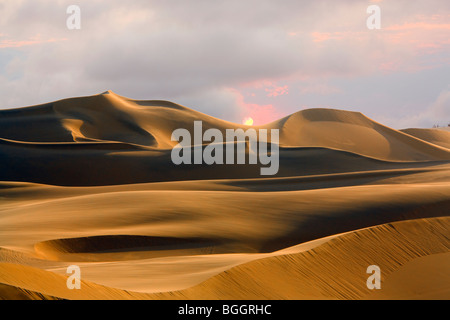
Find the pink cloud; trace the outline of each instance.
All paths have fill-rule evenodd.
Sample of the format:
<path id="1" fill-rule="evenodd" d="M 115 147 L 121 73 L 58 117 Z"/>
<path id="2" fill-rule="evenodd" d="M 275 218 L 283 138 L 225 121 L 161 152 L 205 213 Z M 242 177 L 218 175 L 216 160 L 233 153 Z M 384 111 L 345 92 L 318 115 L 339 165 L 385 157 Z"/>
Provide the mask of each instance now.
<path id="1" fill-rule="evenodd" d="M 436 14 L 432 15 L 415 15 L 403 24 L 393 24 L 383 26 L 380 30 L 374 31 L 367 30 L 361 31 L 319 32 L 310 32 L 311 40 L 321 46 L 326 46 L 328 41 L 345 41 L 345 46 L 354 46 L 356 49 L 365 44 L 378 44 L 379 50 L 373 50 L 366 54 L 370 55 L 371 64 L 378 67 L 378 69 L 387 72 L 392 72 L 401 70 L 410 72 L 414 72 L 430 68 L 435 68 L 442 64 L 436 59 L 440 59 L 436 54 L 442 53 L 449 48 L 450 44 L 450 16 L 445 14 Z M 427 55 L 436 55 L 431 59 L 422 59 L 420 58 Z M 402 58 L 398 58 L 400 54 Z"/>
<path id="2" fill-rule="evenodd" d="M 403 30 L 407 30 L 409 31 L 414 29 L 429 30 L 450 30 L 450 24 L 429 23 L 423 22 L 416 22 L 414 23 L 407 23 L 400 25 L 392 25 L 385 28 L 385 30 L 391 30 L 396 31 Z"/>
<path id="3" fill-rule="evenodd" d="M 249 103 L 244 101 L 244 97 L 242 93 L 236 89 L 232 88 L 227 88 L 236 96 L 236 102 L 238 106 L 241 111 L 241 115 L 242 119 L 249 117 L 253 119 L 253 125 L 262 125 L 277 120 L 283 116 L 279 113 L 274 105 L 270 104 L 261 105 L 256 103 Z"/>
<path id="4" fill-rule="evenodd" d="M 332 39 L 337 39 L 337 38 L 333 36 L 333 33 L 327 32 L 312 32 L 311 35 L 313 39 L 314 42 L 319 42 L 326 41 Z M 341 39 L 343 38 L 338 38 Z"/>
<path id="5" fill-rule="evenodd" d="M 289 89 L 288 85 L 283 85 L 281 86 L 276 84 L 276 82 L 270 80 L 264 79 L 263 80 L 259 80 L 248 83 L 241 84 L 240 88 L 247 88 L 249 87 L 255 89 L 260 90 L 264 89 L 264 92 L 266 92 L 266 96 L 269 97 L 276 97 L 281 95 L 285 95 L 289 94 Z M 252 91 L 251 95 L 255 97 L 255 95 Z"/>
<path id="6" fill-rule="evenodd" d="M 384 37 L 387 42 L 414 50 L 416 55 L 435 53 L 442 50 L 450 44 L 450 39 L 449 35 L 450 29 L 450 24 L 441 24 L 422 22 L 417 22 L 413 23 L 407 23 L 400 25 L 394 25 L 386 27 Z"/>
<path id="7" fill-rule="evenodd" d="M 57 38 L 41 39 L 41 35 L 37 35 L 27 40 L 16 40 L 8 39 L 0 40 L 0 48 L 17 48 L 21 47 L 46 43 L 58 42 L 67 40 L 67 38 Z M 5 35 L 0 33 L 0 37 L 5 37 Z"/>
<path id="8" fill-rule="evenodd" d="M 288 94 L 288 87 L 287 85 L 281 86 L 271 85 L 273 86 L 269 88 L 265 88 L 265 91 L 268 92 L 267 96 L 270 97 L 276 97 L 276 96 Z"/>
<path id="9" fill-rule="evenodd" d="M 322 42 L 330 40 L 367 40 L 374 35 L 383 40 L 391 44 L 406 45 L 415 45 L 418 47 L 437 47 L 436 42 L 446 44 L 450 43 L 449 31 L 450 31 L 449 15 L 435 15 L 430 16 L 418 15 L 413 18 L 415 21 L 399 24 L 389 25 L 381 28 L 377 33 L 366 31 L 352 31 L 330 32 L 311 32 L 310 34 L 314 42 Z"/>

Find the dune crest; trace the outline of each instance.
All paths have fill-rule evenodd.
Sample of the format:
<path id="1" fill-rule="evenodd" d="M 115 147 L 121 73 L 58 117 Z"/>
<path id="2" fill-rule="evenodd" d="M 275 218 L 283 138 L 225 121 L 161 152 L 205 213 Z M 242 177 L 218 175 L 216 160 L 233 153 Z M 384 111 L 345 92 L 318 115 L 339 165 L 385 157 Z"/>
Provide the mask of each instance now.
<path id="1" fill-rule="evenodd" d="M 400 130 L 403 132 L 423 140 L 445 148 L 450 149 L 450 130 L 443 130 L 438 128 L 430 129 L 416 129 L 413 128 L 409 129 Z"/>
<path id="2" fill-rule="evenodd" d="M 304 252 L 292 252 L 265 257 L 241 264 L 210 278 L 198 285 L 184 290 L 149 294 L 110 288 L 84 280 L 82 284 L 83 290 L 68 290 L 65 286 L 66 277 L 36 268 L 7 263 L 0 263 L 0 282 L 3 286 L 4 296 L 18 294 L 29 299 L 53 299 L 54 297 L 68 299 L 205 299 L 285 299 L 401 299 L 405 296 L 399 277 L 408 276 L 409 286 L 413 288 L 422 281 L 422 275 L 408 267 L 419 258 L 428 257 L 433 258 L 434 263 L 448 264 L 449 241 L 442 242 L 442 237 L 446 235 L 450 226 L 448 217 L 398 222 L 359 230 L 334 237 Z M 366 286 L 366 267 L 376 262 L 383 272 L 382 286 L 389 287 L 388 292 L 369 290 Z M 450 282 L 440 282 L 441 294 L 434 292 L 432 287 L 421 287 L 420 297 L 445 298 L 450 292 Z M 447 280 L 444 273 L 426 274 L 429 281 Z M 413 291 L 408 291 L 409 298 L 414 297 Z M 19 276 L 26 273 L 27 277 Z"/>
<path id="3" fill-rule="evenodd" d="M 36 142 L 49 142 L 53 136 L 55 141 L 113 141 L 134 144 L 162 149 L 172 148 L 176 143 L 170 139 L 173 130 L 184 127 L 192 132 L 194 120 L 202 120 L 204 129 L 217 128 L 224 133 L 226 129 L 247 128 L 246 126 L 218 119 L 177 104 L 168 101 L 154 100 L 135 100 L 123 97 L 111 91 L 105 93 L 84 97 L 66 99 L 42 105 L 19 109 L 0 111 L 1 119 L 0 137 L 12 140 Z M 439 146 L 382 125 L 357 112 L 329 109 L 309 109 L 297 112 L 284 118 L 256 128 L 272 128 L 280 130 L 280 145 L 292 147 L 322 147 L 342 150 L 382 160 L 401 161 L 448 160 L 450 151 Z M 37 131 L 33 131 L 28 136 L 24 133 L 19 134 L 11 129 L 17 120 L 24 124 L 34 123 L 38 120 L 45 119 L 47 125 L 43 136 Z M 53 134 L 48 133 L 53 130 Z"/>

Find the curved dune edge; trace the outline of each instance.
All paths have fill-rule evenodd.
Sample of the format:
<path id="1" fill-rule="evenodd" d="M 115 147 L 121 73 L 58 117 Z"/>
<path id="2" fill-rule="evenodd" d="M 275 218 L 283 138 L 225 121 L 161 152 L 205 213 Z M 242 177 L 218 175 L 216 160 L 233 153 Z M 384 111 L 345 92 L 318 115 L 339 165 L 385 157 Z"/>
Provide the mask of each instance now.
<path id="1" fill-rule="evenodd" d="M 410 134 L 387 127 L 357 112 L 321 108 L 302 110 L 268 124 L 251 127 L 222 120 L 171 102 L 155 100 L 141 101 L 130 99 L 108 91 L 101 94 L 91 96 L 65 99 L 41 105 L 16 109 L 0 110 L 0 165 L 9 169 L 0 171 L 0 180 L 29 182 L 63 186 L 98 186 L 169 181 L 256 178 L 261 177 L 260 165 L 240 164 L 229 166 L 200 164 L 190 167 L 175 165 L 171 159 L 171 150 L 178 142 L 171 139 L 174 130 L 183 128 L 194 134 L 194 121 L 201 121 L 203 131 L 214 128 L 225 134 L 227 129 L 279 129 L 279 167 L 276 173 L 277 177 L 303 176 L 394 169 L 417 168 L 448 163 L 450 159 L 450 149 L 441 145 L 448 142 L 448 132 L 441 130 L 431 131 L 422 139 Z M 193 148 L 199 148 L 200 143 L 192 141 Z M 16 130 L 20 127 L 27 130 Z M 210 144 L 203 140 L 204 145 Z"/>
<path id="2" fill-rule="evenodd" d="M 3 284 L 0 284 L 0 300 L 63 300 L 60 298 L 54 297 L 37 292 L 17 287 L 7 285 Z"/>
<path id="3" fill-rule="evenodd" d="M 95 236 L 72 238 L 57 239 L 40 242 L 34 245 L 34 252 L 37 258 L 47 261 L 62 262 L 66 261 L 77 262 L 114 262 L 133 260 L 152 259 L 160 257 L 183 256 L 210 254 L 221 252 L 229 252 L 232 248 L 227 249 L 225 245 L 222 245 L 220 239 L 204 238 L 162 237 L 135 235 L 105 235 L 101 236 Z"/>
<path id="4" fill-rule="evenodd" d="M 431 129 L 421 128 L 411 128 L 407 129 L 400 130 L 400 131 L 420 139 L 434 144 L 445 148 L 450 149 L 450 131 L 448 131 L 436 128 Z"/>
<path id="5" fill-rule="evenodd" d="M 50 256 L 68 253 L 99 253 L 137 251 L 159 251 L 181 249 L 201 249 L 219 244 L 216 240 L 212 239 L 196 238 L 160 237 L 132 235 L 106 235 L 102 236 L 96 236 L 48 240 L 35 244 L 35 251 L 39 252 L 41 256 Z"/>
<path id="6" fill-rule="evenodd" d="M 7 294 L 10 296 L 12 295 L 11 291 L 16 291 L 27 296 L 31 299 L 38 299 L 39 297 L 43 299 L 48 296 L 56 297 L 64 299 L 77 300 L 85 300 L 134 299 L 146 299 L 150 298 L 148 294 L 134 293 L 130 293 L 124 290 L 110 288 L 86 281 L 82 280 L 80 290 L 69 290 L 66 285 L 67 277 L 32 267 L 7 263 L 0 263 L 0 283 L 12 287 Z M 4 291 L 9 290 L 5 286 Z M 41 296 L 34 294 L 36 293 L 42 294 Z M 1 296 L 0 299 L 6 298 Z"/>
<path id="7" fill-rule="evenodd" d="M 366 281 L 369 275 L 365 273 L 369 265 L 377 265 L 381 268 L 382 280 L 408 262 L 420 257 L 433 254 L 449 252 L 450 244 L 448 233 L 450 226 L 450 217 L 411 220 L 386 224 L 348 233 L 333 239 L 318 247 L 303 253 L 273 257 L 254 261 L 231 269 L 206 281 L 198 286 L 177 292 L 156 294 L 158 298 L 202 299 L 206 297 L 212 299 L 367 299 L 373 292 L 367 288 Z"/>
<path id="8" fill-rule="evenodd" d="M 217 128 L 223 132 L 227 129 L 250 128 L 243 125 L 219 119 L 169 101 L 151 100 L 142 101 L 130 99 L 108 91 L 101 94 L 83 97 L 70 98 L 36 106 L 0 111 L 0 137 L 10 140 L 34 142 L 81 142 L 84 146 L 88 141 L 122 143 L 122 147 L 127 144 L 158 149 L 172 149 L 177 143 L 171 140 L 171 134 L 175 129 L 185 128 L 193 132 L 193 121 L 202 120 L 204 129 Z M 382 160 L 393 161 L 415 161 L 450 160 L 450 150 L 438 144 L 434 144 L 436 132 L 431 140 L 419 138 L 414 135 L 393 129 L 380 124 L 358 112 L 332 109 L 317 108 L 299 111 L 271 123 L 253 127 L 257 129 L 280 129 L 280 145 L 287 147 L 322 147 L 341 150 Z M 17 126 L 28 126 L 27 130 L 17 131 Z M 443 132 L 438 139 L 442 140 L 447 132 Z M 34 147 L 41 146 L 35 143 Z"/>
<path id="9" fill-rule="evenodd" d="M 72 136 L 74 141 L 80 141 L 94 139 L 133 142 L 139 144 L 161 148 L 173 147 L 176 143 L 170 140 L 170 133 L 176 128 L 175 124 L 182 118 L 185 126 L 191 126 L 186 119 L 203 121 L 207 127 L 214 127 L 223 130 L 227 128 L 246 128 L 246 126 L 222 120 L 169 101 L 153 100 L 136 100 L 121 96 L 109 90 L 98 95 L 60 100 L 53 103 L 53 109 L 60 119 L 62 125 Z M 268 124 L 255 127 L 260 128 L 277 127 L 281 131 L 280 144 L 287 146 L 307 146 L 335 148 L 385 160 L 391 160 L 432 159 L 436 157 L 442 159 L 449 159 L 448 151 L 428 142 L 382 125 L 358 112 L 332 109 L 317 108 L 298 111 L 288 116 Z M 112 126 L 122 132 L 121 137 L 117 137 L 115 133 L 109 131 Z M 366 147 L 375 144 L 378 148 Z M 101 122 L 98 115 L 102 115 Z"/>
<path id="10" fill-rule="evenodd" d="M 448 233 L 450 226 L 450 217 L 435 218 L 412 220 L 390 223 L 343 234 L 330 240 L 319 246 L 305 252 L 271 257 L 253 261 L 234 267 L 193 287 L 179 291 L 150 294 L 131 292 L 103 286 L 87 281 L 82 281 L 82 290 L 67 290 L 65 276 L 31 267 L 6 263 L 0 263 L 0 283 L 14 287 L 29 298 L 44 299 L 48 296 L 69 299 L 361 299 L 380 298 L 385 299 L 402 298 L 395 289 L 396 282 L 389 283 L 391 274 L 395 275 L 393 279 L 401 277 L 402 267 L 419 258 L 440 254 L 449 252 L 450 244 Z M 375 293 L 366 287 L 367 274 L 366 270 L 368 266 L 374 264 L 380 266 L 382 277 L 382 288 L 389 288 L 394 296 L 384 295 L 380 296 L 381 290 Z M 441 293 L 434 293 L 433 298 L 444 298 L 449 291 L 450 283 L 447 283 Z M 420 280 L 420 274 L 417 278 L 411 277 L 410 284 Z M 407 299 L 415 298 L 412 292 L 408 294 Z M 426 292 L 421 292 L 421 297 L 427 297 Z"/>
<path id="11" fill-rule="evenodd" d="M 368 295 L 368 299 L 409 299 L 407 300 L 418 299 L 446 300 L 450 299 L 450 269 L 450 252 L 420 257 L 409 262 L 388 276 L 388 280 L 382 290 L 378 290 L 372 294 Z"/>

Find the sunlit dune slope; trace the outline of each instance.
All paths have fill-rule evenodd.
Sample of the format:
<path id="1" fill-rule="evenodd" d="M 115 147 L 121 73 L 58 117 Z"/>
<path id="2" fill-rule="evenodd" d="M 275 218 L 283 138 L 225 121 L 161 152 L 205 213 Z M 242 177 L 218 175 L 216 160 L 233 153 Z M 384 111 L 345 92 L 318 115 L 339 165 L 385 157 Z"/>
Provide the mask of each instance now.
<path id="1" fill-rule="evenodd" d="M 0 165 L 8 169 L 0 172 L 0 181 L 25 181 L 39 183 L 73 186 L 103 185 L 182 180 L 256 178 L 261 176 L 261 165 L 174 165 L 171 159 L 171 149 L 178 142 L 170 140 L 174 129 L 187 128 L 192 134 L 194 120 L 202 120 L 204 130 L 215 127 L 224 133 L 226 129 L 247 128 L 243 126 L 217 119 L 171 102 L 153 100 L 141 101 L 125 98 L 109 91 L 99 95 L 61 100 L 44 105 L 18 109 L 0 111 Z M 450 150 L 378 124 L 360 113 L 329 109 L 311 109 L 298 112 L 287 117 L 256 129 L 280 129 L 279 177 L 326 174 L 347 172 L 419 167 L 433 161 L 440 163 L 450 160 Z"/>
<path id="2" fill-rule="evenodd" d="M 94 256 L 90 253 L 99 253 L 116 249 L 116 252 L 137 251 L 132 248 L 148 247 L 146 257 L 177 254 L 178 249 L 190 254 L 256 252 L 270 252 L 311 240 L 378 224 L 400 220 L 444 216 L 448 214 L 450 187 L 447 183 L 421 183 L 406 185 L 393 183 L 306 190 L 294 190 L 296 186 L 291 186 L 292 191 L 270 192 L 199 190 L 156 190 L 134 189 L 126 186 L 119 189 L 92 191 L 88 193 L 53 199 L 33 194 L 26 195 L 12 194 L 11 198 L 5 193 L 4 205 L 1 209 L 0 224 L 1 228 L 0 241 L 2 247 L 36 253 L 41 257 L 52 260 L 77 261 L 101 259 L 101 255 Z M 148 238 L 134 238 L 130 236 L 147 236 Z M 57 239 L 72 239 L 58 242 Z M 112 259 L 107 254 L 104 259 Z"/>
<path id="3" fill-rule="evenodd" d="M 436 145 L 450 149 L 450 130 L 444 130 L 436 128 L 432 129 L 424 129 L 412 128 L 410 129 L 405 129 L 401 131 L 417 138 L 427 141 Z"/>
<path id="4" fill-rule="evenodd" d="M 280 140 L 282 144 L 294 146 L 317 146 L 344 150 L 379 159 L 390 160 L 401 160 L 405 161 L 439 159 L 448 159 L 448 151 L 439 147 L 378 123 L 358 112 L 329 109 L 309 109 L 298 112 L 267 125 L 267 127 L 280 129 Z"/>
<path id="5" fill-rule="evenodd" d="M 447 253 L 447 255 L 438 257 L 434 262 L 444 264 L 444 268 L 440 265 L 439 270 L 445 270 L 445 266 L 450 267 L 448 256 L 450 240 L 447 236 L 450 227 L 449 218 L 407 221 L 379 226 L 350 233 L 334 238 L 322 245 L 304 253 L 276 256 L 250 262 L 233 268 L 214 277 L 195 287 L 177 292 L 158 294 L 159 298 L 201 299 L 205 297 L 213 299 L 368 299 L 377 292 L 369 290 L 365 284 L 368 277 L 366 270 L 369 265 L 378 265 L 382 272 L 382 285 L 390 286 L 390 276 L 393 272 L 417 258 L 434 254 Z M 440 294 L 434 297 L 443 299 L 449 298 L 450 286 L 448 274 L 443 278 L 441 273 L 433 275 L 425 275 L 429 279 L 443 281 Z M 419 272 L 409 272 L 410 287 L 414 287 L 414 283 L 421 282 L 422 275 L 419 268 Z M 385 294 L 382 298 L 396 299 L 396 293 L 391 288 L 392 296 Z M 413 292 L 409 292 L 410 298 L 414 298 Z M 433 268 L 429 268 L 427 272 L 432 272 Z M 436 288 L 426 288 L 432 290 Z"/>
<path id="6" fill-rule="evenodd" d="M 449 227 L 449 217 L 428 219 L 410 220 L 377 226 L 348 233 L 332 238 L 320 245 L 304 252 L 277 255 L 248 262 L 232 268 L 188 289 L 177 291 L 148 294 L 122 290 L 107 287 L 83 280 L 81 290 L 68 290 L 66 286 L 66 277 L 36 268 L 7 263 L 0 263 L 0 281 L 3 285 L 0 290 L 5 297 L 15 295 L 23 298 L 42 299 L 56 297 L 70 299 L 305 299 L 391 299 L 432 297 L 438 299 L 445 299 L 450 292 L 450 284 L 447 273 L 442 272 L 449 261 L 448 254 L 450 243 L 447 234 Z M 387 287 L 388 291 L 370 291 L 366 285 L 367 275 L 366 270 L 368 265 L 378 265 L 382 272 L 382 288 Z M 430 283 L 439 283 L 439 293 L 431 286 L 421 286 L 423 268 L 431 272 L 425 276 Z M 403 290 L 406 283 L 400 279 L 408 277 L 408 290 Z M 434 268 L 430 262 L 439 265 Z"/>
<path id="7" fill-rule="evenodd" d="M 171 133 L 178 128 L 185 128 L 193 132 L 193 122 L 200 119 L 203 123 L 203 129 L 216 128 L 223 132 L 227 129 L 246 128 L 245 126 L 221 120 L 171 102 L 156 100 L 141 101 L 129 99 L 108 91 L 102 94 L 92 96 L 66 99 L 43 105 L 0 112 L 0 137 L 11 140 L 37 142 L 86 141 L 97 140 L 122 142 L 154 147 L 159 149 L 172 148 L 177 142 L 171 141 Z M 449 151 L 393 129 L 381 125 L 359 113 L 332 109 L 310 109 L 300 111 L 277 121 L 257 128 L 274 128 L 280 130 L 280 142 L 281 146 L 306 147 L 323 147 L 347 151 L 384 160 L 423 160 L 450 159 Z"/>

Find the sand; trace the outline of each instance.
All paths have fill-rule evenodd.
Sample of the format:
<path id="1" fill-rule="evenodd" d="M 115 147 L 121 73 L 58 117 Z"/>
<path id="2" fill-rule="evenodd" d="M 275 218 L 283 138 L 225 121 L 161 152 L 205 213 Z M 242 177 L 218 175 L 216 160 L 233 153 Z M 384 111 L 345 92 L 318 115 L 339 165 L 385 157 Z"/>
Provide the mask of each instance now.
<path id="1" fill-rule="evenodd" d="M 414 128 L 410 129 L 405 129 L 401 131 L 410 135 L 426 141 L 445 148 L 450 149 L 450 130 L 446 128 L 421 129 Z"/>
<path id="2" fill-rule="evenodd" d="M 173 130 L 184 127 L 192 132 L 194 120 L 203 120 L 203 128 L 234 129 L 248 127 L 214 118 L 172 102 L 132 100 L 108 91 L 99 95 L 61 100 L 43 105 L 0 111 L 0 193 L 0 298 L 7 299 L 450 299 L 449 263 L 450 205 L 450 139 L 447 131 L 436 129 L 407 129 L 399 131 L 380 124 L 357 112 L 328 109 L 304 110 L 255 129 L 280 129 L 280 169 L 276 176 L 259 176 L 259 165 L 173 165 L 170 158 L 171 149 L 177 143 L 169 138 Z M 82 290 L 68 290 L 66 268 L 74 263 L 82 269 Z M 382 290 L 368 290 L 366 268 L 373 264 L 380 266 L 382 273 Z"/>

